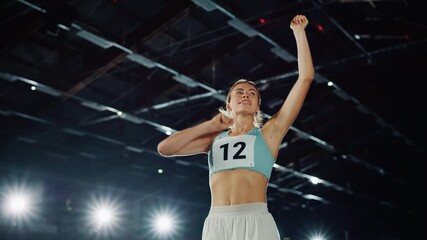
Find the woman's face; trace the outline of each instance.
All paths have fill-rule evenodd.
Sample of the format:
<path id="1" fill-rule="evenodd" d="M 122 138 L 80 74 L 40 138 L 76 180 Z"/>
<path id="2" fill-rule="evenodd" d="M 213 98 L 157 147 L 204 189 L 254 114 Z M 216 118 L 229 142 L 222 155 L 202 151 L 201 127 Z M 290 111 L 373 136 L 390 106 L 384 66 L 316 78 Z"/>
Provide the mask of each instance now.
<path id="1" fill-rule="evenodd" d="M 230 95 L 229 101 L 227 105 L 227 110 L 231 111 L 235 114 L 240 113 L 255 114 L 259 109 L 259 94 L 256 88 L 252 84 L 248 83 L 239 83 L 232 88 L 229 97 Z"/>

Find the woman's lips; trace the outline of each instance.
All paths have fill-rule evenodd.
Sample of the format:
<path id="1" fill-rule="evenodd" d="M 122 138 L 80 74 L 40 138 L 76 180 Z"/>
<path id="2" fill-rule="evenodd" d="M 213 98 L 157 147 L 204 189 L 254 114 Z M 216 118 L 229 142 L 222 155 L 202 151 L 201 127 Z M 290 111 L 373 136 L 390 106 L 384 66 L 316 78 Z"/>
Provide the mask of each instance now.
<path id="1" fill-rule="evenodd" d="M 251 104 L 249 100 L 243 100 L 238 104 Z"/>

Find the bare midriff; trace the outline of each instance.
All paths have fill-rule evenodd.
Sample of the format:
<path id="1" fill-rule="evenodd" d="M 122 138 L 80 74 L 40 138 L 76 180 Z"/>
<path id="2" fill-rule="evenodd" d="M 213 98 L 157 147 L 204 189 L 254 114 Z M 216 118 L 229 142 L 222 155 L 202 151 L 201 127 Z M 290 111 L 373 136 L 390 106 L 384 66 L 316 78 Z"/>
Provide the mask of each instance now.
<path id="1" fill-rule="evenodd" d="M 227 170 L 215 173 L 210 176 L 210 182 L 212 206 L 221 206 L 234 205 L 258 202 L 266 202 L 266 193 L 268 181 L 264 175 L 256 171 L 244 169 L 236 169 L 234 170 Z"/>

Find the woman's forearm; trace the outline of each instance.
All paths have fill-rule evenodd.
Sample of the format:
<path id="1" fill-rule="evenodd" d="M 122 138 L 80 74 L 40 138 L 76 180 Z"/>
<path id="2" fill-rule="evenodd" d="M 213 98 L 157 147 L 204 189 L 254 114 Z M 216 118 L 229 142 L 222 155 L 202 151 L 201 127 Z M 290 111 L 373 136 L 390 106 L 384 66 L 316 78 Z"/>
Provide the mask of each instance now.
<path id="1" fill-rule="evenodd" d="M 314 70 L 312 58 L 305 30 L 301 29 L 294 31 L 294 35 L 296 40 L 297 49 L 297 53 L 299 74 L 299 78 L 312 80 L 314 77 Z"/>
<path id="2" fill-rule="evenodd" d="M 202 141 L 204 137 L 211 135 L 217 131 L 213 125 L 212 125 L 210 120 L 201 123 L 195 126 L 185 129 L 174 134 L 168 137 L 162 141 L 158 144 L 157 149 L 160 154 L 164 156 L 171 156 L 179 154 L 189 154 L 201 152 L 204 144 Z"/>

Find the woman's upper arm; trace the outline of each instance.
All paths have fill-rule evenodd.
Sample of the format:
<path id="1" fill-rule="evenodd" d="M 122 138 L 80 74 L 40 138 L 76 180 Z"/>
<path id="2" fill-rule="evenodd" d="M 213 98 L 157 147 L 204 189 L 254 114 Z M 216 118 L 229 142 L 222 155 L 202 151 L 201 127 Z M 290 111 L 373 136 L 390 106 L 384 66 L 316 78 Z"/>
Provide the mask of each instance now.
<path id="1" fill-rule="evenodd" d="M 283 138 L 295 120 L 299 113 L 306 97 L 309 88 L 311 83 L 310 79 L 307 80 L 303 79 L 298 79 L 292 88 L 281 107 L 279 111 L 270 118 L 265 124 L 263 128 L 263 133 L 268 138 L 265 140 L 269 141 L 273 148 L 281 144 Z"/>
<path id="2" fill-rule="evenodd" d="M 311 79 L 298 79 L 295 83 L 285 100 L 280 109 L 269 121 L 271 121 L 271 125 L 274 126 L 275 130 L 280 132 L 281 134 L 285 134 L 293 123 L 297 117 L 302 107 L 311 84 Z"/>

